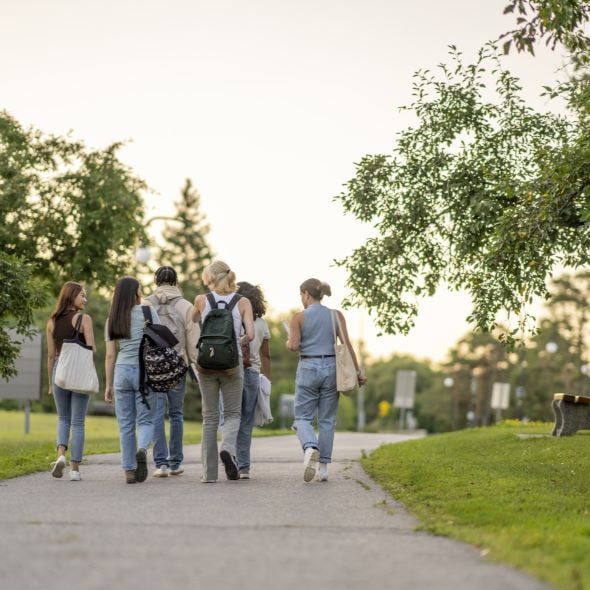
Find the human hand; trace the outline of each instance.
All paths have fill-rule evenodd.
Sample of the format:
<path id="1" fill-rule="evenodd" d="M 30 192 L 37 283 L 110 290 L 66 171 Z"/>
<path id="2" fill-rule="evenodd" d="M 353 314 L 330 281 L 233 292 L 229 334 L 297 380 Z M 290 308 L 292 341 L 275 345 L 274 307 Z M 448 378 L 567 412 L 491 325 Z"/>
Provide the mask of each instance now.
<path id="1" fill-rule="evenodd" d="M 53 394 L 52 384 L 49 384 L 48 391 L 48 395 L 50 396 L 54 395 Z"/>
<path id="2" fill-rule="evenodd" d="M 105 390 L 105 401 L 108 403 L 112 403 L 113 401 L 113 391 L 112 386 L 108 386 Z"/>

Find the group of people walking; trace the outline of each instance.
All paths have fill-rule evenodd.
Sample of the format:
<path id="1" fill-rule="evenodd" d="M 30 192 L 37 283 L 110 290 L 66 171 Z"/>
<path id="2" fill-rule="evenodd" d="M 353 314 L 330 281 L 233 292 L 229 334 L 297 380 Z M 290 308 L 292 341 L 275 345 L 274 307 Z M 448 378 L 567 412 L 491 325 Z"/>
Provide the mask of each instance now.
<path id="1" fill-rule="evenodd" d="M 218 260 L 205 268 L 202 278 L 210 293 L 197 295 L 193 304 L 182 297 L 176 271 L 168 265 L 156 270 L 154 292 L 144 300 L 138 279 L 126 275 L 117 282 L 105 326 L 106 353 L 105 362 L 105 401 L 114 402 L 120 437 L 121 462 L 127 484 L 141 483 L 149 476 L 147 448 L 153 444 L 154 477 L 161 478 L 179 476 L 183 473 L 183 412 L 186 375 L 168 392 L 140 391 L 140 347 L 144 332 L 144 307 L 149 306 L 153 324 L 166 324 L 178 339 L 177 350 L 187 364 L 198 367 L 197 356 L 201 326 L 212 309 L 221 305 L 230 310 L 240 358 L 238 370 L 216 372 L 200 370 L 196 374 L 202 398 L 202 429 L 201 456 L 203 468 L 202 483 L 214 483 L 218 480 L 220 461 L 228 480 L 250 479 L 250 449 L 261 376 L 271 381 L 270 332 L 265 320 L 266 305 L 261 288 L 246 282 L 236 282 L 236 275 L 226 263 Z M 328 465 L 331 461 L 339 393 L 336 387 L 335 343 L 332 311 L 322 304 L 323 297 L 331 294 L 329 285 L 316 279 L 308 279 L 299 286 L 303 310 L 292 317 L 288 330 L 287 349 L 299 353 L 295 397 L 295 426 L 304 455 L 303 481 L 328 481 Z M 95 340 L 91 316 L 83 312 L 88 300 L 83 285 L 70 281 L 63 286 L 47 325 L 49 394 L 53 395 L 58 415 L 57 456 L 51 471 L 53 477 L 62 478 L 67 465 L 66 454 L 70 450 L 70 480 L 81 481 L 80 466 L 83 457 L 85 421 L 89 400 L 88 394 L 60 389 L 54 378 L 63 342 L 78 333 L 85 345 L 95 350 Z M 338 310 L 340 337 L 349 349 L 356 367 L 359 386 L 365 382 L 347 333 L 344 316 Z M 169 438 L 165 434 L 165 411 L 169 416 Z M 249 361 L 244 366 L 242 349 Z M 217 433 L 221 430 L 221 440 L 218 446 Z M 313 429 L 316 418 L 318 434 Z"/>

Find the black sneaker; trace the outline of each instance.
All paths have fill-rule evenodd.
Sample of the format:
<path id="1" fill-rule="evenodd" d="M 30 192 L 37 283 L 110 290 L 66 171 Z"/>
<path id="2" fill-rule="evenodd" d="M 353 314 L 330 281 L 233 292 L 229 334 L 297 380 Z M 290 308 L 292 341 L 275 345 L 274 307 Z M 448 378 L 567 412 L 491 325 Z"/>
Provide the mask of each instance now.
<path id="1" fill-rule="evenodd" d="M 147 457 L 146 450 L 142 448 L 137 450 L 136 455 L 137 467 L 135 471 L 136 481 L 139 482 L 144 482 L 146 479 L 148 474 L 147 463 Z"/>
<path id="2" fill-rule="evenodd" d="M 220 453 L 220 458 L 224 465 L 227 477 L 230 480 L 239 480 L 239 475 L 238 466 L 235 458 L 226 450 L 222 450 Z"/>

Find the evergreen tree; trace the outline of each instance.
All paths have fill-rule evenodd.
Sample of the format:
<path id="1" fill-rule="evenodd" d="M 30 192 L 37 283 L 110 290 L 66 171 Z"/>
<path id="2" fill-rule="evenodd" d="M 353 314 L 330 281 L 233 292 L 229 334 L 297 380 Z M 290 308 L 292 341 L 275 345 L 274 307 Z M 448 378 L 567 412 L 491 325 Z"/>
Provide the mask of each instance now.
<path id="1" fill-rule="evenodd" d="M 167 245 L 160 250 L 159 264 L 164 265 L 170 265 L 178 272 L 179 286 L 182 290 L 185 298 L 191 301 L 196 295 L 205 291 L 201 276 L 204 268 L 210 263 L 213 253 L 208 243 L 207 236 L 211 227 L 206 223 L 206 216 L 200 211 L 200 193 L 193 187 L 191 179 L 186 180 L 181 192 L 181 200 L 176 205 L 175 223 L 166 224 L 163 235 Z"/>

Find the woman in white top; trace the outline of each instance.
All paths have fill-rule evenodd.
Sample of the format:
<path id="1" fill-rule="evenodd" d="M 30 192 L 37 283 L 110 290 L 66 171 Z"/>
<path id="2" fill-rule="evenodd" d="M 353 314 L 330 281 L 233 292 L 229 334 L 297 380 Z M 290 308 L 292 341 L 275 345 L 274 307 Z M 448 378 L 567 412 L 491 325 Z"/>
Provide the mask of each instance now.
<path id="1" fill-rule="evenodd" d="M 240 334 L 243 325 L 245 333 L 242 341 L 248 342 L 254 339 L 254 330 L 252 306 L 247 298 L 236 295 L 236 275 L 225 262 L 215 261 L 203 270 L 202 280 L 208 287 L 216 303 L 222 302 L 229 305 L 234 297 L 240 297 L 232 312 L 234 327 L 240 358 L 239 370 L 230 374 L 221 371 L 217 373 L 207 372 L 199 372 L 198 377 L 202 397 L 203 431 L 201 450 L 203 469 L 202 483 L 215 483 L 218 477 L 218 458 L 223 462 L 228 480 L 239 480 L 238 467 L 236 457 L 236 440 L 240 425 L 243 381 L 243 368 L 241 359 Z M 193 309 L 193 321 L 202 323 L 212 309 L 205 293 L 196 297 Z M 219 425 L 219 404 L 220 392 L 223 401 L 224 413 L 224 421 L 221 431 L 221 449 L 218 457 L 217 433 Z"/>
<path id="2" fill-rule="evenodd" d="M 250 366 L 244 368 L 244 378 L 242 404 L 241 421 L 237 439 L 237 456 L 240 479 L 250 479 L 250 452 L 255 413 L 260 389 L 260 376 L 261 372 L 270 382 L 271 378 L 271 362 L 269 346 L 270 332 L 267 324 L 263 317 L 266 312 L 266 304 L 261 288 L 246 282 L 238 282 L 238 293 L 249 300 L 253 308 L 255 337 L 249 345 L 249 352 Z"/>

